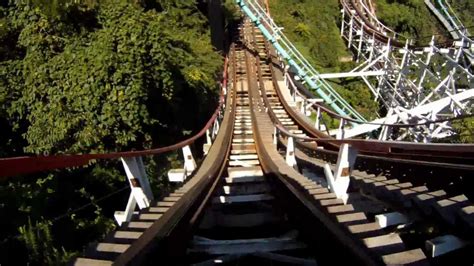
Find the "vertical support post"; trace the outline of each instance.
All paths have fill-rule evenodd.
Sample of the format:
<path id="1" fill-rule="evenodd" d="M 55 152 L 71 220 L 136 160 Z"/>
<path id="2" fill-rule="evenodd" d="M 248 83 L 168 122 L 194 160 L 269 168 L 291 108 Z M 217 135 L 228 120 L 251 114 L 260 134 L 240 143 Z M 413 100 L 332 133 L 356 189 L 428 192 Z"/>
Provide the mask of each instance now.
<path id="1" fill-rule="evenodd" d="M 304 116 L 306 112 L 305 113 L 306 109 L 306 101 L 304 98 L 301 103 L 300 113 L 301 112 Z"/>
<path id="2" fill-rule="evenodd" d="M 210 129 L 206 130 L 206 142 L 203 146 L 203 151 L 204 155 L 207 155 L 212 144 L 212 140 L 210 130 L 208 130 Z"/>
<path id="3" fill-rule="evenodd" d="M 182 148 L 182 149 L 184 160 L 184 165 L 186 176 L 189 176 L 195 170 L 197 166 L 190 149 L 189 145 Z"/>
<path id="4" fill-rule="evenodd" d="M 421 89 L 426 76 L 427 69 L 431 61 L 431 59 L 434 53 L 434 36 L 433 36 L 431 41 L 430 42 L 429 51 L 425 62 L 422 68 L 423 68 L 419 81 L 417 88 L 420 92 Z"/>
<path id="5" fill-rule="evenodd" d="M 341 21 L 341 25 L 340 36 L 342 37 L 344 32 L 345 16 L 345 12 L 344 7 L 342 10 L 341 8 L 342 17 Z"/>
<path id="6" fill-rule="evenodd" d="M 131 192 L 134 196 L 137 203 L 140 209 L 149 207 L 150 203 L 153 199 L 153 195 L 150 186 L 149 181 L 146 175 L 144 166 L 141 157 L 131 157 L 129 158 L 121 158 L 128 180 L 132 190 Z"/>
<path id="7" fill-rule="evenodd" d="M 320 130 L 320 122 L 321 108 L 318 106 L 316 115 L 315 128 L 318 130 Z"/>
<path id="8" fill-rule="evenodd" d="M 351 15 L 349 25 L 349 33 L 348 44 L 348 48 L 350 48 L 352 44 L 353 30 L 353 15 Z"/>
<path id="9" fill-rule="evenodd" d="M 216 120 L 214 122 L 212 132 L 212 138 L 215 138 L 217 135 L 220 127 L 219 122 L 217 117 Z"/>
<path id="10" fill-rule="evenodd" d="M 137 204 L 141 209 L 149 207 L 151 202 L 153 199 L 153 195 L 150 186 L 141 157 L 137 157 L 123 158 L 122 156 L 121 160 L 123 164 L 129 184 L 131 188 L 131 192 L 127 204 L 125 212 L 118 211 L 114 214 L 116 221 L 120 225 L 124 222 L 128 222 L 131 218 L 135 208 Z"/>
<path id="11" fill-rule="evenodd" d="M 400 68 L 397 79 L 396 81 L 394 90 L 398 90 L 399 85 L 402 77 L 402 75 L 404 75 L 406 65 L 409 52 L 408 49 L 409 41 L 407 40 L 404 47 L 404 54 L 401 61 Z"/>
<path id="12" fill-rule="evenodd" d="M 365 25 L 363 21 L 361 24 L 360 35 L 360 36 L 357 52 L 357 57 L 356 62 L 359 62 L 361 53 L 362 51 L 362 46 L 364 35 L 364 25 Z"/>
<path id="13" fill-rule="evenodd" d="M 298 167 L 297 166 L 296 158 L 295 156 L 294 141 L 293 137 L 288 137 L 286 155 L 286 163 L 290 166 L 294 168 Z"/>
<path id="14" fill-rule="evenodd" d="M 206 143 L 208 144 L 212 144 L 211 134 L 210 133 L 209 129 L 207 129 L 206 132 Z"/>
<path id="15" fill-rule="evenodd" d="M 372 62 L 374 52 L 375 42 L 375 37 L 374 35 L 376 34 L 373 34 L 371 38 L 370 40 L 369 38 L 369 53 L 368 62 Z"/>
<path id="16" fill-rule="evenodd" d="M 378 138 L 380 140 L 387 140 L 389 135 L 391 132 L 391 127 L 386 125 L 383 125 Z M 398 117 L 399 116 L 392 116 L 394 112 L 394 110 L 393 108 L 389 108 L 384 123 L 389 124 L 395 123 L 397 121 Z"/>
<path id="17" fill-rule="evenodd" d="M 334 174 L 327 163 L 324 166 L 324 171 L 329 187 L 330 191 L 335 194 L 337 198 L 342 199 L 346 204 L 348 197 L 347 190 L 349 186 L 351 173 L 354 166 L 357 155 L 357 150 L 346 143 L 341 145 L 338 156 L 336 167 Z"/>
<path id="18" fill-rule="evenodd" d="M 336 135 L 336 139 L 342 139 L 344 138 L 344 134 L 345 120 L 346 119 L 342 118 L 341 117 L 340 122 L 337 134 Z"/>

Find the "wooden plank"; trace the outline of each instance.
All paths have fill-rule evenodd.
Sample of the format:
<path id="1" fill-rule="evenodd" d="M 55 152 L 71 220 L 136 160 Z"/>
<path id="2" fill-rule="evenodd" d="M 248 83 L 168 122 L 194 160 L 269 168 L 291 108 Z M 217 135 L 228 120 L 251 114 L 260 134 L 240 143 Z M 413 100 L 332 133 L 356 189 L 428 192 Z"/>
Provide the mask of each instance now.
<path id="1" fill-rule="evenodd" d="M 421 249 L 415 249 L 413 250 L 409 250 L 391 254 L 388 255 L 384 255 L 382 258 L 384 263 L 388 265 L 401 265 L 408 264 L 417 263 L 417 265 L 428 265 L 430 264 L 426 261 L 426 257 Z"/>
<path id="2" fill-rule="evenodd" d="M 306 248 L 306 245 L 291 238 L 272 238 L 250 239 L 226 240 L 212 240 L 208 241 L 196 240 L 196 238 L 188 252 L 204 253 L 213 255 L 236 254 L 246 254 L 260 252 L 275 252 L 289 250 L 301 249 Z"/>
<path id="3" fill-rule="evenodd" d="M 73 260 L 72 264 L 76 266 L 108 266 L 113 264 L 113 262 L 112 261 L 104 260 L 93 259 L 85 258 L 77 258 Z"/>
<path id="4" fill-rule="evenodd" d="M 229 196 L 222 196 L 216 197 L 213 199 L 213 203 L 218 203 L 227 204 L 238 203 L 253 202 L 262 201 L 266 201 L 274 199 L 273 195 L 267 194 L 255 194 L 251 195 L 247 195 Z"/>

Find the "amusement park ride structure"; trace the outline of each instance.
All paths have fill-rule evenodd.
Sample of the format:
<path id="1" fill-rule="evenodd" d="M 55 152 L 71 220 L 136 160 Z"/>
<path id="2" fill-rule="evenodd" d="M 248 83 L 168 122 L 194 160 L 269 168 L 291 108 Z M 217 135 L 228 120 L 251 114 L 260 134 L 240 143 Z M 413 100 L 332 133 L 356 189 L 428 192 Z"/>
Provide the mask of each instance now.
<path id="1" fill-rule="evenodd" d="M 331 131 L 332 135 L 348 138 L 363 135 L 370 137 L 376 136 L 380 140 L 408 140 L 418 142 L 431 142 L 431 140 L 444 138 L 454 134 L 450 122 L 457 117 L 469 115 L 472 110 L 472 100 L 474 96 L 473 57 L 474 46 L 471 38 L 467 35 L 467 31 L 459 30 L 452 36 L 457 38 L 444 43 L 436 43 L 433 37 L 427 46 L 415 46 L 412 40 L 406 38 L 382 24 L 374 14 L 369 1 L 341 0 L 341 36 L 347 43 L 348 48 L 353 51 L 355 60 L 359 65 L 348 73 L 338 73 L 320 74 L 314 69 L 289 40 L 257 1 L 237 1 L 243 11 L 262 32 L 269 42 L 274 45 L 283 64 L 294 69 L 295 75 L 305 83 L 321 97 L 325 104 L 331 107 L 342 117 L 339 129 Z M 368 122 L 343 99 L 324 79 L 358 77 L 362 78 L 376 100 L 382 104 L 386 112 L 384 117 Z M 294 96 L 305 106 L 316 100 Z M 461 29 L 459 19 L 454 28 Z M 348 115 L 353 119 L 343 119 Z M 287 82 L 288 86 L 295 82 Z M 449 21 L 454 21 L 451 17 Z"/>

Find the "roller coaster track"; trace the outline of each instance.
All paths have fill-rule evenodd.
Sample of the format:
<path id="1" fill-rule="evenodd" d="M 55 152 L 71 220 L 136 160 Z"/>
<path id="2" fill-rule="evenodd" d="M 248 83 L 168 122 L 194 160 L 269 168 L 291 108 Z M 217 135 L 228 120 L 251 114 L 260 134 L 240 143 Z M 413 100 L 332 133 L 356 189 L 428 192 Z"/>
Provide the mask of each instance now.
<path id="1" fill-rule="evenodd" d="M 70 261 L 70 265 L 211 265 L 221 263 L 232 265 L 244 264 L 287 265 L 339 265 L 430 264 L 441 265 L 452 263 L 453 259 L 467 265 L 473 264 L 474 218 L 474 199 L 472 174 L 474 170 L 474 145 L 420 144 L 415 143 L 336 139 L 315 127 L 313 122 L 301 113 L 285 80 L 285 72 L 272 45 L 250 19 L 244 19 L 233 38 L 224 73 L 222 101 L 209 121 L 195 136 L 174 145 L 153 150 L 104 154 L 9 158 L 0 159 L 0 175 L 6 180 L 20 174 L 85 165 L 92 159 L 121 159 L 131 188 L 130 199 L 124 212 L 116 213 L 117 228 L 100 241 L 89 245 L 82 255 Z M 183 179 L 172 193 L 156 200 L 151 193 L 141 157 L 183 148 L 184 171 L 170 171 L 170 178 L 180 174 Z M 187 147 L 207 132 L 208 138 L 203 161 L 197 167 Z"/>
<path id="2" fill-rule="evenodd" d="M 387 109 L 387 116 L 372 122 L 401 123 L 411 123 L 422 121 L 432 121 L 471 113 L 474 83 L 473 74 L 472 57 L 473 41 L 466 36 L 439 44 L 433 38 L 428 46 L 415 46 L 412 41 L 388 28 L 379 21 L 368 6 L 367 1 L 355 0 L 341 0 L 342 12 L 341 36 L 348 42 L 348 47 L 354 51 L 356 60 L 362 63 L 354 71 L 382 71 L 384 75 L 376 76 L 376 83 L 363 76 L 364 80 L 374 95 Z M 422 127 L 418 130 L 399 134 L 391 137 L 399 140 L 409 138 L 419 141 L 428 142 L 432 139 L 449 136 L 452 132 L 449 122 L 439 124 L 428 127 Z M 373 127 L 361 125 L 358 129 L 354 129 L 353 132 L 371 132 Z M 346 137 L 351 137 L 355 134 L 349 133 Z"/>

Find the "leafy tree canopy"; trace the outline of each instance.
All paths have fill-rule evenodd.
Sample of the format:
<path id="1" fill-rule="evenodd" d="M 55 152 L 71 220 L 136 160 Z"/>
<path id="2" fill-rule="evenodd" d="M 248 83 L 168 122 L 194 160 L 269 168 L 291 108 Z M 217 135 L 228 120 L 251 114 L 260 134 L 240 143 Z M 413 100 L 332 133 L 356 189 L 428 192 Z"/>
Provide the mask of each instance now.
<path id="1" fill-rule="evenodd" d="M 192 0 L 98 1 L 54 0 L 34 0 L 26 3 L 22 1 L 0 2 L 0 129 L 0 157 L 6 157 L 26 154 L 94 153 L 165 146 L 182 139 L 185 134 L 202 126 L 216 106 L 217 94 L 217 83 L 223 59 L 211 47 L 207 22 Z M 128 196 L 123 188 L 126 184 L 119 161 L 100 161 L 85 168 L 41 173 L 20 177 L 0 184 L 0 217 L 10 217 L 1 229 L 0 264 L 20 263 L 19 258 L 34 264 L 61 264 L 90 241 L 94 241 L 114 227 L 113 212 L 125 206 Z M 164 193 L 169 185 L 163 180 L 169 165 L 175 164 L 176 154 L 144 158 L 153 188 L 157 193 Z M 100 203 L 96 200 L 106 195 L 114 196 Z M 89 206 L 78 212 L 72 211 L 81 206 Z"/>
<path id="2" fill-rule="evenodd" d="M 17 43 L 9 50 L 19 50 L 16 59 L 1 62 L 0 66 L 3 110 L 16 133 L 20 133 L 26 141 L 25 151 L 34 153 L 95 152 L 150 147 L 154 127 L 167 127 L 169 113 L 156 113 L 153 104 L 160 104 L 171 109 L 173 104 L 179 102 L 182 90 L 192 90 L 197 96 L 202 97 L 209 93 L 209 88 L 215 88 L 216 74 L 221 61 L 209 44 L 208 33 L 201 16 L 191 1 L 164 1 L 162 13 L 152 9 L 145 11 L 139 4 L 104 2 L 92 9 L 81 9 L 70 5 L 61 17 L 48 15 L 41 6 L 16 4 L 4 10 L 8 15 L 3 18 L 9 29 L 6 35 L 17 36 Z M 70 13 L 81 13 L 89 23 L 70 21 Z"/>

